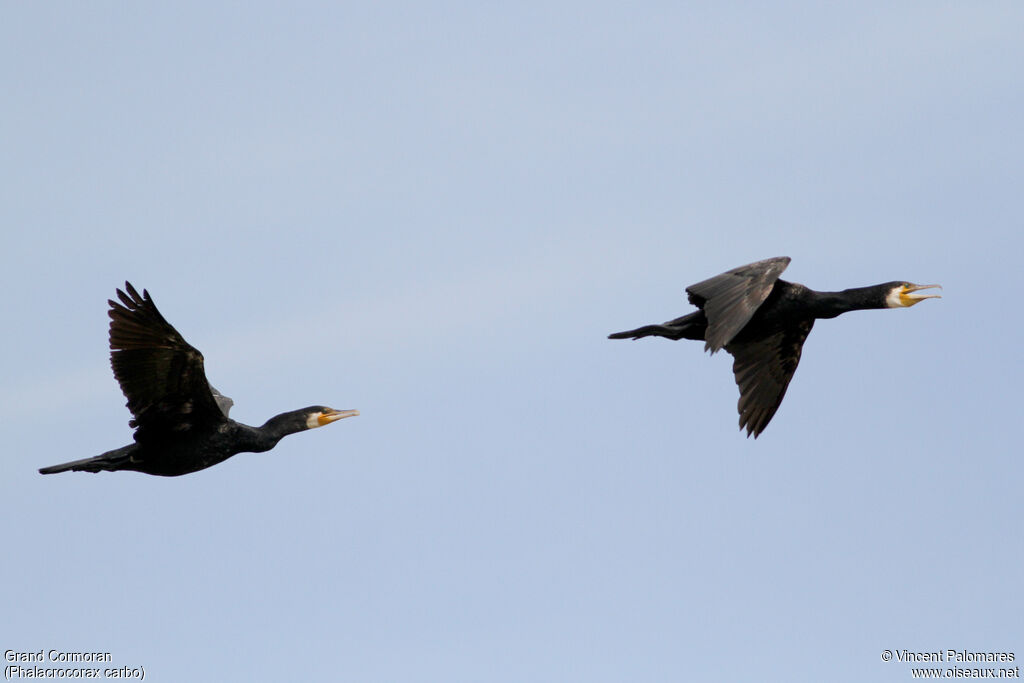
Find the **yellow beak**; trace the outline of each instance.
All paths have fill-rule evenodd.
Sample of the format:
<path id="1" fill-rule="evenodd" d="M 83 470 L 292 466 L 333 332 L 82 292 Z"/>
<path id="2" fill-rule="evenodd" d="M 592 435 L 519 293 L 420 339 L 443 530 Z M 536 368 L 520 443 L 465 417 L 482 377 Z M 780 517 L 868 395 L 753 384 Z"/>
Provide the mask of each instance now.
<path id="1" fill-rule="evenodd" d="M 317 418 L 319 426 L 323 426 L 332 422 L 345 418 L 359 415 L 359 410 L 337 410 L 329 409 L 330 412 L 321 413 Z"/>
<path id="2" fill-rule="evenodd" d="M 937 287 L 941 289 L 941 285 L 935 284 L 923 285 L 909 284 L 904 287 L 900 294 L 900 301 L 902 305 L 908 307 L 929 298 L 942 298 L 937 294 L 917 294 L 918 291 Z"/>

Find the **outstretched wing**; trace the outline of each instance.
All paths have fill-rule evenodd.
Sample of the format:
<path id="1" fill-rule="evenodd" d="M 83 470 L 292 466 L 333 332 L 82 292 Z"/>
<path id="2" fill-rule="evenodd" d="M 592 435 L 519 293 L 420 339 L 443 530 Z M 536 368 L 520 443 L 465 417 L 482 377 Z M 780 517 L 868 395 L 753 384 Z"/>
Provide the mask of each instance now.
<path id="1" fill-rule="evenodd" d="M 703 309 L 708 321 L 705 337 L 705 349 L 713 353 L 724 347 L 747 323 L 771 292 L 775 282 L 791 261 L 790 257 L 777 257 L 760 261 L 736 268 L 686 288 L 690 303 Z"/>
<path id="2" fill-rule="evenodd" d="M 220 407 L 205 376 L 203 355 L 182 337 L 160 314 L 146 290 L 141 297 L 131 284 L 126 282 L 124 291 L 116 290 L 120 303 L 109 300 L 111 364 L 114 374 L 127 400 L 127 406 L 135 418 L 129 424 L 137 429 L 134 439 L 141 443 L 149 440 L 164 439 L 202 427 L 207 427 L 224 419 L 227 411 Z"/>
<path id="3" fill-rule="evenodd" d="M 814 323 L 813 318 L 756 341 L 742 343 L 728 344 L 725 348 L 734 358 L 733 371 L 740 393 L 738 405 L 740 429 L 746 428 L 748 437 L 753 434 L 756 439 L 773 417 L 782 401 L 800 360 L 803 344 Z"/>

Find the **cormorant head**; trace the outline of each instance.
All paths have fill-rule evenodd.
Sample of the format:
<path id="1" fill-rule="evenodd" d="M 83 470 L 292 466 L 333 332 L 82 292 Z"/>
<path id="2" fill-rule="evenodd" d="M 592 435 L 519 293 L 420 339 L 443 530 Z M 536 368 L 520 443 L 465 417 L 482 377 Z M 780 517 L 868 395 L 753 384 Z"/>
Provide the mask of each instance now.
<path id="1" fill-rule="evenodd" d="M 305 415 L 305 425 L 307 429 L 316 428 L 347 417 L 358 416 L 359 410 L 336 410 L 323 406 L 312 406 L 301 410 Z"/>
<path id="2" fill-rule="evenodd" d="M 919 294 L 918 291 L 937 287 L 941 289 L 941 286 L 936 284 L 924 285 L 919 285 L 907 282 L 892 282 L 887 285 L 889 288 L 885 297 L 885 305 L 889 308 L 910 307 L 928 298 L 942 298 L 937 294 Z"/>

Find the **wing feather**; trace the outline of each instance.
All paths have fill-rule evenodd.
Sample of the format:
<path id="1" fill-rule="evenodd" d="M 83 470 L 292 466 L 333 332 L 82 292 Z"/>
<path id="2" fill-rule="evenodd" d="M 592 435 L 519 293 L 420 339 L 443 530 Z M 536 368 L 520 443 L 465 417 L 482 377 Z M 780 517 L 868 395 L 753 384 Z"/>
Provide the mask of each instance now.
<path id="1" fill-rule="evenodd" d="M 708 321 L 705 337 L 705 349 L 713 353 L 726 346 L 747 323 L 771 292 L 775 282 L 791 261 L 790 257 L 776 257 L 745 265 L 687 287 L 690 303 L 703 309 Z"/>
<path id="2" fill-rule="evenodd" d="M 206 379 L 202 354 L 188 343 L 161 315 L 147 291 L 140 295 L 130 283 L 125 282 L 125 291 L 117 290 L 118 302 L 109 300 L 111 366 L 133 416 L 130 425 L 137 428 L 135 439 L 139 442 L 164 438 L 223 420 L 226 416 Z"/>
<path id="3" fill-rule="evenodd" d="M 740 396 L 738 403 L 740 429 L 746 428 L 748 437 L 753 434 L 755 438 L 763 431 L 778 409 L 800 360 L 803 344 L 812 328 L 814 320 L 807 320 L 755 341 L 728 344 L 725 348 L 734 358 L 733 369 Z"/>

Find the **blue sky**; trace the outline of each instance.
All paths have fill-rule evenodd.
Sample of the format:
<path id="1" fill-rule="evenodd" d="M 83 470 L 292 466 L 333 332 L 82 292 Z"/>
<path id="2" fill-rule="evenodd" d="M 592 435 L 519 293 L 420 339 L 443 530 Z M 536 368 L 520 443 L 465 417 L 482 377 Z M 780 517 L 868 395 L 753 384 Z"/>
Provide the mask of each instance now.
<path id="1" fill-rule="evenodd" d="M 0 491 L 7 557 L 0 567 L 3 650 L 111 651 L 116 665 L 145 666 L 150 680 L 556 681 L 907 681 L 910 665 L 880 662 L 882 649 L 1004 651 L 1024 656 L 1019 425 L 1021 204 L 1024 10 L 1018 3 L 683 4 L 514 3 L 353 4 L 183 3 L 160 7 L 103 2 L 7 4 L 0 13 L 2 275 L 5 284 Z M 209 379 L 236 402 L 232 417 L 251 424 L 312 402 L 361 410 L 362 415 L 184 478 L 166 479 L 127 473 L 39 476 L 35 469 L 129 443 L 128 414 L 108 364 L 106 301 L 126 279 L 149 290 L 164 314 L 205 356 Z M 607 333 L 687 313 L 684 286 L 744 263 L 781 254 L 794 258 L 784 277 L 824 291 L 900 279 L 944 285 L 944 298 L 904 311 L 857 312 L 816 325 L 781 410 L 757 442 L 738 432 L 730 357 L 703 355 L 699 343 L 606 341 Z"/>

